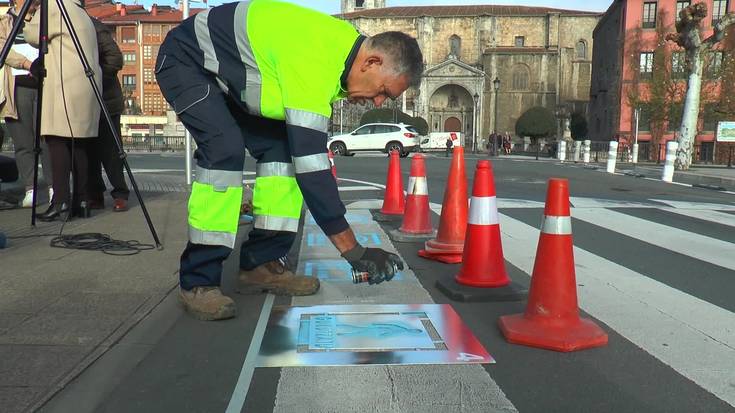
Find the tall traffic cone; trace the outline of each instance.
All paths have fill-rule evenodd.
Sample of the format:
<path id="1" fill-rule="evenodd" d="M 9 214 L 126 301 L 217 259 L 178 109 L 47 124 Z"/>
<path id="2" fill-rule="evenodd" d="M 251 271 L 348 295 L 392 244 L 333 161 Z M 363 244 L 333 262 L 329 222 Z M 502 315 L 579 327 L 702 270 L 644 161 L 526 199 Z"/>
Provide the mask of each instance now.
<path id="1" fill-rule="evenodd" d="M 407 193 L 405 203 L 405 211 L 402 223 L 399 229 L 390 231 L 389 235 L 393 241 L 413 241 L 434 236 L 435 232 L 432 226 L 429 205 L 428 189 L 424 157 L 420 154 L 416 154 L 412 159 Z"/>
<path id="2" fill-rule="evenodd" d="M 373 212 L 373 216 L 376 221 L 388 221 L 400 219 L 403 216 L 405 208 L 405 198 L 403 190 L 403 184 L 398 151 L 391 151 L 388 171 L 386 181 L 386 186 L 382 208 L 378 211 Z"/>
<path id="3" fill-rule="evenodd" d="M 475 174 L 461 267 L 454 280 L 439 279 L 436 286 L 452 299 L 466 301 L 515 300 L 523 298 L 524 290 L 511 281 L 506 271 L 502 248 L 494 182 L 491 164 L 489 160 L 482 160 L 477 163 Z"/>
<path id="4" fill-rule="evenodd" d="M 453 150 L 453 156 L 443 200 L 440 222 L 437 237 L 425 242 L 425 249 L 417 251 L 419 256 L 447 263 L 462 263 L 462 254 L 464 246 L 468 212 L 467 195 L 467 181 L 463 147 L 457 145 Z"/>
<path id="5" fill-rule="evenodd" d="M 608 341 L 608 335 L 590 319 L 580 318 L 578 309 L 569 199 L 568 180 L 553 178 L 549 180 L 546 202 L 529 294 L 529 298 L 525 313 L 499 317 L 499 326 L 508 341 L 512 343 L 564 352 L 568 352 L 606 345 Z"/>
<path id="6" fill-rule="evenodd" d="M 328 157 L 331 167 L 331 171 L 336 181 L 337 177 L 336 168 L 334 160 L 334 155 L 332 151 L 330 150 L 328 150 Z"/>

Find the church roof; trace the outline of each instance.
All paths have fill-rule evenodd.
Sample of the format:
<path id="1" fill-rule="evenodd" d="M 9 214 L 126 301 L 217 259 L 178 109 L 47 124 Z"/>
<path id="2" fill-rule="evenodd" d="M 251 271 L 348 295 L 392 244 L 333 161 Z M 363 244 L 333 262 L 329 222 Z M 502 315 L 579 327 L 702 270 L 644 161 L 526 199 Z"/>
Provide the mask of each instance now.
<path id="1" fill-rule="evenodd" d="M 447 6 L 423 6 L 391 7 L 371 9 L 366 9 L 338 15 L 339 18 L 350 19 L 365 17 L 366 18 L 409 18 L 425 16 L 438 17 L 464 17 L 485 15 L 502 16 L 532 16 L 545 15 L 548 13 L 560 13 L 564 15 L 587 15 L 591 16 L 602 15 L 604 12 L 596 12 L 559 9 L 543 7 L 513 6 L 511 5 L 451 5 Z"/>

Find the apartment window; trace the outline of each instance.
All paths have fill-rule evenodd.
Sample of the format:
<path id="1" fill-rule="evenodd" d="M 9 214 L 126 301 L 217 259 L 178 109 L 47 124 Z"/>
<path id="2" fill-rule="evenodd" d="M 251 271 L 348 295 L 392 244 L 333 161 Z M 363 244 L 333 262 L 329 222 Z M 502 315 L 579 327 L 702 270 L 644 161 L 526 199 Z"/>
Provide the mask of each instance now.
<path id="1" fill-rule="evenodd" d="M 714 52 L 709 52 L 707 56 L 707 65 L 706 72 L 708 76 L 713 77 L 718 77 L 722 69 L 723 57 L 723 51 L 716 51 Z"/>
<path id="2" fill-rule="evenodd" d="M 682 118 L 683 112 L 683 103 L 680 102 L 670 103 L 668 117 L 668 131 L 674 131 L 678 130 L 681 125 Z"/>
<path id="3" fill-rule="evenodd" d="M 703 116 L 703 131 L 716 131 L 718 122 L 721 120 L 720 113 L 717 112 L 717 108 L 718 104 L 714 103 L 708 103 L 704 105 Z"/>
<path id="4" fill-rule="evenodd" d="M 681 79 L 685 77 L 686 67 L 686 61 L 684 52 L 672 52 L 672 77 Z"/>
<path id="5" fill-rule="evenodd" d="M 151 59 L 152 57 L 152 46 L 150 45 L 147 45 L 143 46 L 143 55 L 144 59 Z"/>
<path id="6" fill-rule="evenodd" d="M 581 40 L 577 42 L 576 49 L 576 54 L 578 59 L 586 59 L 586 48 L 587 46 L 584 40 Z"/>
<path id="7" fill-rule="evenodd" d="M 136 54 L 133 52 L 124 52 L 123 55 L 124 64 L 129 65 L 134 64 L 136 60 Z"/>
<path id="8" fill-rule="evenodd" d="M 682 0 L 676 2 L 676 21 L 678 22 L 680 19 L 680 11 L 690 6 L 691 2 L 688 0 L 680 1 Z"/>
<path id="9" fill-rule="evenodd" d="M 643 5 L 643 15 L 642 28 L 655 28 L 656 24 L 657 4 L 656 2 L 645 2 Z"/>
<path id="10" fill-rule="evenodd" d="M 356 0 L 355 3 L 355 8 L 358 9 L 363 9 L 364 7 L 364 0 Z"/>
<path id="11" fill-rule="evenodd" d="M 714 0 L 713 3 L 712 15 L 712 19 L 713 25 L 720 21 L 721 18 L 727 13 L 728 7 L 728 0 Z"/>
<path id="12" fill-rule="evenodd" d="M 155 79 L 153 69 L 151 68 L 144 68 L 143 71 L 144 83 L 149 84 L 155 83 Z"/>
<path id="13" fill-rule="evenodd" d="M 525 37 L 523 36 L 515 36 L 515 38 L 514 43 L 515 47 L 524 47 L 525 41 Z"/>
<path id="14" fill-rule="evenodd" d="M 650 115 L 650 109 L 647 103 L 641 106 L 639 114 L 639 123 L 638 127 L 639 131 L 650 132 L 651 128 L 650 127 L 651 120 Z"/>
<path id="15" fill-rule="evenodd" d="M 122 78 L 123 82 L 123 86 L 126 87 L 134 88 L 136 85 L 136 76 L 134 75 L 123 75 Z"/>
<path id="16" fill-rule="evenodd" d="M 449 38 L 450 42 L 450 55 L 458 59 L 461 55 L 461 39 L 458 35 L 453 35 Z"/>
<path id="17" fill-rule="evenodd" d="M 644 77 L 648 77 L 652 75 L 653 69 L 654 56 L 654 52 L 644 52 L 640 54 L 640 74 Z"/>
<path id="18" fill-rule="evenodd" d="M 129 44 L 136 43 L 136 39 L 135 28 L 133 27 L 122 27 L 120 32 L 121 42 L 121 43 L 125 44 Z"/>

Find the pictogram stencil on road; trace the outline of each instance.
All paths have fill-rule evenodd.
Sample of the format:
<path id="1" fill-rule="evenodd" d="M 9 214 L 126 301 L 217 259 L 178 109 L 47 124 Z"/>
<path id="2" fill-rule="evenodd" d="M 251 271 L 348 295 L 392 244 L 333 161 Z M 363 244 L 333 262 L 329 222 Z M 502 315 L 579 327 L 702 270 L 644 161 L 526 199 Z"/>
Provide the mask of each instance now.
<path id="1" fill-rule="evenodd" d="M 353 283 L 352 276 L 352 267 L 346 260 L 342 259 L 333 260 L 323 259 L 310 260 L 308 259 L 304 261 L 303 275 L 317 277 L 322 281 L 339 282 L 344 282 Z M 400 281 L 404 279 L 402 272 L 398 272 L 393 278 L 392 281 Z"/>
<path id="2" fill-rule="evenodd" d="M 358 365 L 363 364 L 483 364 L 495 362 L 450 305 L 424 304 L 409 305 L 339 305 L 304 307 L 278 306 L 272 310 L 259 353 L 257 367 Z"/>
<path id="3" fill-rule="evenodd" d="M 323 247 L 332 245 L 331 241 L 327 237 L 327 236 L 320 232 L 310 232 L 306 234 L 306 247 Z M 376 247 L 383 244 L 380 237 L 377 233 L 371 232 L 373 233 L 355 233 L 355 237 L 360 244 L 364 246 Z"/>

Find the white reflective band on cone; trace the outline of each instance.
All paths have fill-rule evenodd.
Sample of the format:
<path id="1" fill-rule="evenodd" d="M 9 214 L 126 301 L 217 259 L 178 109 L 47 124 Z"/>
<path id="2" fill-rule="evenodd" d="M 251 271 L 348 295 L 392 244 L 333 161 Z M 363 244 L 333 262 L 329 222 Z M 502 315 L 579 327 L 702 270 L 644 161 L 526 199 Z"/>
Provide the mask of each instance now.
<path id="1" fill-rule="evenodd" d="M 544 216 L 542 220 L 541 227 L 541 232 L 546 234 L 559 235 L 572 235 L 571 220 L 571 216 Z"/>
<path id="2" fill-rule="evenodd" d="M 489 197 L 473 197 L 471 199 L 470 210 L 468 220 L 468 224 L 479 225 L 495 225 L 499 224 L 499 221 L 497 209 L 497 202 L 495 196 Z"/>
<path id="3" fill-rule="evenodd" d="M 427 184 L 426 177 L 413 177 L 409 177 L 407 195 L 428 195 L 428 189 Z"/>

